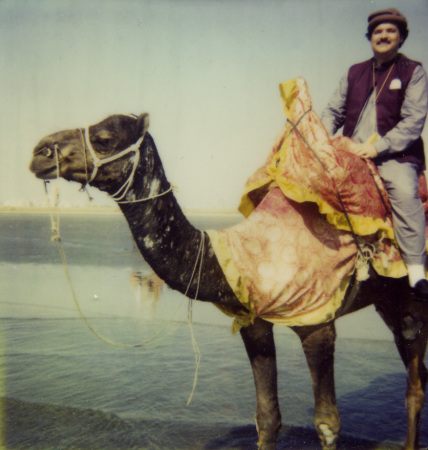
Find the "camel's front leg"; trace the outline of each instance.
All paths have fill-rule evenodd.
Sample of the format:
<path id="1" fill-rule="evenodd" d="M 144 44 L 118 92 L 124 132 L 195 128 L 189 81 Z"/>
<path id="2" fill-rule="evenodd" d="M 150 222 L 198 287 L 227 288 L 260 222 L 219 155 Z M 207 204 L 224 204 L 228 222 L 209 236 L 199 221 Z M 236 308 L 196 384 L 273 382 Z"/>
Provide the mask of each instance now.
<path id="1" fill-rule="evenodd" d="M 241 329 L 241 333 L 251 364 L 254 376 L 257 397 L 256 420 L 259 438 L 258 445 L 260 449 L 267 450 L 275 448 L 281 424 L 281 417 L 279 407 L 277 389 L 277 375 L 276 356 L 272 324 L 257 318 L 253 325 Z"/>
<path id="2" fill-rule="evenodd" d="M 336 442 L 339 435 L 340 427 L 340 419 L 336 401 L 334 375 L 334 358 L 335 340 L 336 336 L 334 323 L 333 321 L 328 323 L 315 326 L 301 327 L 292 328 L 300 337 L 311 375 L 313 384 L 314 400 L 314 421 L 317 432 L 322 444 L 323 449 L 327 449 L 332 450 L 336 448 Z"/>

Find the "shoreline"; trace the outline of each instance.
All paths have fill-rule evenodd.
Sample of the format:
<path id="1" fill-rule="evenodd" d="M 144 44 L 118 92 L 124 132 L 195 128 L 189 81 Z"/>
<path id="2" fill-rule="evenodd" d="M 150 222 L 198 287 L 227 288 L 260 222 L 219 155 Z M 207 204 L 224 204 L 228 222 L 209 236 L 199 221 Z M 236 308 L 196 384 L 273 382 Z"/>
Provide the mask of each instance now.
<path id="1" fill-rule="evenodd" d="M 0 206 L 0 213 L 4 213 L 47 214 L 53 213 L 70 214 L 106 213 L 111 214 L 121 214 L 119 207 L 112 206 L 76 207 L 59 207 L 55 208 L 43 207 L 20 207 Z M 234 216 L 234 215 L 242 217 L 238 210 L 212 210 L 190 209 L 184 209 L 183 211 L 185 215 L 200 216 L 213 215 Z"/>

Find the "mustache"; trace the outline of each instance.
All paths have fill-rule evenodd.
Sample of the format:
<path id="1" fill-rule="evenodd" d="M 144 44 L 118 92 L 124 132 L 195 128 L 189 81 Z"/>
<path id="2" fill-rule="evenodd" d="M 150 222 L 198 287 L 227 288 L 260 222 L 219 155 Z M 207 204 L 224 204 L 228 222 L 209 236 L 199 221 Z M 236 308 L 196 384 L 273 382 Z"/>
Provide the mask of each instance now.
<path id="1" fill-rule="evenodd" d="M 383 39 L 379 39 L 377 42 L 377 44 L 386 43 L 390 43 L 390 39 L 386 38 L 381 38 Z"/>

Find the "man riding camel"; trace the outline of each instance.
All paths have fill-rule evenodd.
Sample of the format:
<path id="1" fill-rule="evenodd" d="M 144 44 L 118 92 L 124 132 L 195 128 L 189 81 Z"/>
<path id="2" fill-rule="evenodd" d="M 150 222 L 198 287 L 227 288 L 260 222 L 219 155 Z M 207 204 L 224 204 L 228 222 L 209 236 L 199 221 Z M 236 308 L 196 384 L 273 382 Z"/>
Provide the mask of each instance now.
<path id="1" fill-rule="evenodd" d="M 409 59 L 398 51 L 408 36 L 407 19 L 398 11 L 392 8 L 372 13 L 368 18 L 367 38 L 370 42 L 374 57 L 366 61 L 352 66 L 342 78 L 328 105 L 321 115 L 321 119 L 329 134 L 334 135 L 343 125 L 343 135 L 351 138 L 359 144 L 354 153 L 364 158 L 369 158 L 374 161 L 387 189 L 392 211 L 395 236 L 408 271 L 409 284 L 415 297 L 428 301 L 428 281 L 426 277 L 426 224 L 424 211 L 418 193 L 418 175 L 425 167 L 424 147 L 421 137 L 428 109 L 428 83 L 425 71 L 420 63 Z"/>

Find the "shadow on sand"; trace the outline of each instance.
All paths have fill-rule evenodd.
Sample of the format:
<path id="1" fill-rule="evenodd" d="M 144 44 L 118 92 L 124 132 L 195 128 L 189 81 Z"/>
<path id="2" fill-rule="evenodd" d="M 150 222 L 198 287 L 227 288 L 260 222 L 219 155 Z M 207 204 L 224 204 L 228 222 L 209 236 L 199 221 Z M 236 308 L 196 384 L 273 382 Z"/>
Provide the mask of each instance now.
<path id="1" fill-rule="evenodd" d="M 231 427 L 226 424 L 191 424 L 176 422 L 162 422 L 122 419 L 115 415 L 91 410 L 83 410 L 59 406 L 37 404 L 2 398 L 3 426 L 1 435 L 3 439 L 2 445 L 9 449 L 59 449 L 204 449 L 208 450 L 221 449 L 257 449 L 257 433 L 254 425 Z M 307 450 L 320 449 L 318 438 L 314 430 L 302 428 L 284 426 L 281 431 L 277 449 Z M 378 449 L 399 450 L 399 446 L 384 446 L 365 440 L 342 436 L 339 449 L 373 450 Z"/>
<path id="2" fill-rule="evenodd" d="M 237 449 L 257 449 L 257 432 L 255 426 L 249 425 L 248 426 L 238 427 L 228 430 L 223 436 L 208 443 L 203 448 L 209 450 L 228 449 L 232 448 Z M 315 431 L 307 428 L 282 426 L 277 446 L 277 450 L 287 449 L 300 450 L 320 450 L 321 446 L 317 435 Z M 401 448 L 399 445 L 374 443 L 366 440 L 347 436 L 341 436 L 339 443 L 339 449 L 348 450 L 354 449 L 357 450 L 397 450 Z"/>
<path id="3" fill-rule="evenodd" d="M 373 379 L 367 387 L 353 391 L 338 398 L 339 411 L 347 410 L 341 416 L 342 431 L 344 434 L 348 430 L 356 430 L 356 423 L 363 436 L 375 436 L 381 441 L 403 442 L 405 440 L 407 423 L 407 412 L 405 407 L 406 375 L 403 368 L 403 373 L 391 373 Z M 420 440 L 420 444 L 423 448 L 428 445 L 428 411 L 426 406 L 422 412 L 422 420 Z"/>

